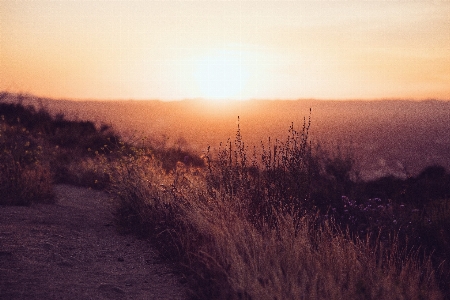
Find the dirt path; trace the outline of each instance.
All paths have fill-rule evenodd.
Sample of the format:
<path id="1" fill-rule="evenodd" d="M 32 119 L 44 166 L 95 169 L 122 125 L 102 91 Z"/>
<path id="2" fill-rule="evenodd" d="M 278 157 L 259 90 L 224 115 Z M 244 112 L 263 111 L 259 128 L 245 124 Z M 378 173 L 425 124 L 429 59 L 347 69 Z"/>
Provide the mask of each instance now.
<path id="1" fill-rule="evenodd" d="M 119 235 L 113 224 L 112 208 L 106 193 L 65 185 L 59 185 L 55 187 L 57 198 L 57 205 L 33 205 L 29 207 L 10 207 L 0 206 L 0 299 L 185 299 L 186 289 L 167 266 L 158 262 L 156 253 L 147 242 L 130 235 Z"/>

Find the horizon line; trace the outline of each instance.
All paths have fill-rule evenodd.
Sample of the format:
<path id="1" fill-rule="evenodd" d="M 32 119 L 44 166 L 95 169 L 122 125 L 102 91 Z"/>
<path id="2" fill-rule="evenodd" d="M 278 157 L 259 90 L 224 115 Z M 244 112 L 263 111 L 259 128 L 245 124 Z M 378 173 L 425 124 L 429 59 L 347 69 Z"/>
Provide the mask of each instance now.
<path id="1" fill-rule="evenodd" d="M 263 101 L 293 101 L 291 102 L 300 101 L 316 101 L 355 102 L 396 101 L 409 101 L 413 102 L 434 101 L 440 101 L 445 102 L 450 101 L 450 97 L 449 99 L 431 97 L 427 98 L 392 97 L 355 98 L 315 98 L 311 97 L 305 98 L 267 98 L 232 99 L 209 99 L 200 97 L 192 98 L 170 99 L 146 98 L 86 98 L 64 97 L 41 96 L 32 93 L 22 92 L 16 92 L 0 91 L 0 95 L 3 94 L 13 97 L 35 98 L 37 100 L 71 101 L 84 102 L 94 101 L 92 102 L 103 101 L 107 102 L 112 101 L 120 101 L 124 102 L 129 101 L 146 101 L 173 102 L 196 101 L 200 102 L 204 101 L 212 103 L 215 102 L 228 102 L 233 103 L 240 102 Z"/>

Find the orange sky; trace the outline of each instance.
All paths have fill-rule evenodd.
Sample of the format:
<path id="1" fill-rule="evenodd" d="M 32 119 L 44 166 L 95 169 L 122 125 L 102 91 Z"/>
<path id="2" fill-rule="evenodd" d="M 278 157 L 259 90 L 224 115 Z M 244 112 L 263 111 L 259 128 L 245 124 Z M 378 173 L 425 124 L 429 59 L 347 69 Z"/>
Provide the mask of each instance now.
<path id="1" fill-rule="evenodd" d="M 254 98 L 279 99 L 317 98 L 321 99 L 424 98 L 450 99 L 450 1 L 207 1 L 15 1 L 1 0 L 0 5 L 0 90 L 29 93 L 41 96 L 58 98 L 109 99 L 149 99 L 176 100 L 189 98 L 244 99 Z"/>

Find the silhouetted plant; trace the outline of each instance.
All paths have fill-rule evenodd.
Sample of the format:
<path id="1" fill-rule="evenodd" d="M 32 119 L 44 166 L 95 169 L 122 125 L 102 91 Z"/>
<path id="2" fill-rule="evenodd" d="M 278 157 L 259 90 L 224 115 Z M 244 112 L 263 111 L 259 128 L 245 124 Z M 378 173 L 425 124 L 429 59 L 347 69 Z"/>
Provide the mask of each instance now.
<path id="1" fill-rule="evenodd" d="M 311 123 L 310 119 L 304 121 L 302 131 L 297 131 L 292 123 L 289 129 L 289 134 L 285 142 L 276 140 L 273 146 L 270 140 L 267 147 L 262 143 L 262 151 L 258 160 L 255 148 L 251 158 L 248 157 L 248 151 L 242 138 L 239 123 L 234 142 L 228 141 L 225 147 L 221 147 L 215 161 L 207 153 L 208 168 L 209 172 L 208 177 L 209 190 L 217 197 L 228 200 L 230 204 L 246 210 L 248 218 L 255 224 L 266 222 L 275 226 L 277 222 L 276 217 L 277 213 L 294 213 L 300 216 L 307 209 L 312 209 L 312 204 L 310 195 L 311 187 L 311 146 L 308 140 L 308 134 Z"/>

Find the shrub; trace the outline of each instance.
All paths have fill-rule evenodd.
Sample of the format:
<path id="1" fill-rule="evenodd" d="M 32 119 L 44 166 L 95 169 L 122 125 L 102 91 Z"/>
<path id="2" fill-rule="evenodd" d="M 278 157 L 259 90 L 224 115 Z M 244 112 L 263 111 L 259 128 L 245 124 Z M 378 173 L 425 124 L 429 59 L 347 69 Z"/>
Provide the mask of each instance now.
<path id="1" fill-rule="evenodd" d="M 162 167 L 166 172 L 174 171 L 178 162 L 181 162 L 187 166 L 194 167 L 204 167 L 204 161 L 199 157 L 187 151 L 177 148 L 171 147 L 173 148 L 166 148 L 152 149 L 152 153 L 154 157 L 161 161 Z"/>
<path id="2" fill-rule="evenodd" d="M 16 165 L 24 167 L 24 163 L 39 162 L 41 173 L 39 179 L 30 183 L 30 187 L 38 182 L 48 181 L 49 190 L 52 179 L 55 183 L 66 183 L 102 189 L 108 184 L 108 179 L 97 164 L 96 156 L 100 153 L 111 154 L 111 150 L 119 144 L 119 137 L 106 125 L 102 125 L 98 130 L 93 122 L 87 121 L 74 121 L 66 120 L 63 114 L 58 114 L 54 118 L 43 108 L 37 111 L 33 106 L 24 107 L 21 103 L 21 96 L 17 96 L 18 103 L 0 103 L 0 113 L 4 130 L 8 129 L 9 133 L 5 133 L 10 143 L 5 143 L 5 156 L 10 149 L 15 155 L 12 160 L 4 159 L 10 163 L 14 160 Z M 13 167 L 4 165 L 3 174 L 14 172 L 18 174 L 23 171 L 10 171 L 17 169 L 17 166 Z M 12 184 L 20 190 L 19 184 Z M 27 144 L 27 149 L 22 148 Z M 35 145 L 38 140 L 39 146 Z"/>
<path id="3" fill-rule="evenodd" d="M 79 157 L 75 160 L 70 157 L 70 152 L 63 151 L 63 153 L 57 154 L 54 160 L 55 162 L 52 169 L 54 181 L 56 183 L 65 183 L 74 185 L 102 190 L 106 188 L 110 182 L 109 175 L 106 173 L 101 161 L 96 157 Z"/>
<path id="4" fill-rule="evenodd" d="M 52 188 L 52 181 L 49 163 L 46 161 L 42 152 L 43 147 L 41 141 L 32 137 L 25 127 L 18 125 L 11 126 L 5 123 L 4 118 L 0 121 L 0 184 L 1 204 L 14 205 L 28 205 L 34 202 L 52 202 L 54 199 Z"/>

